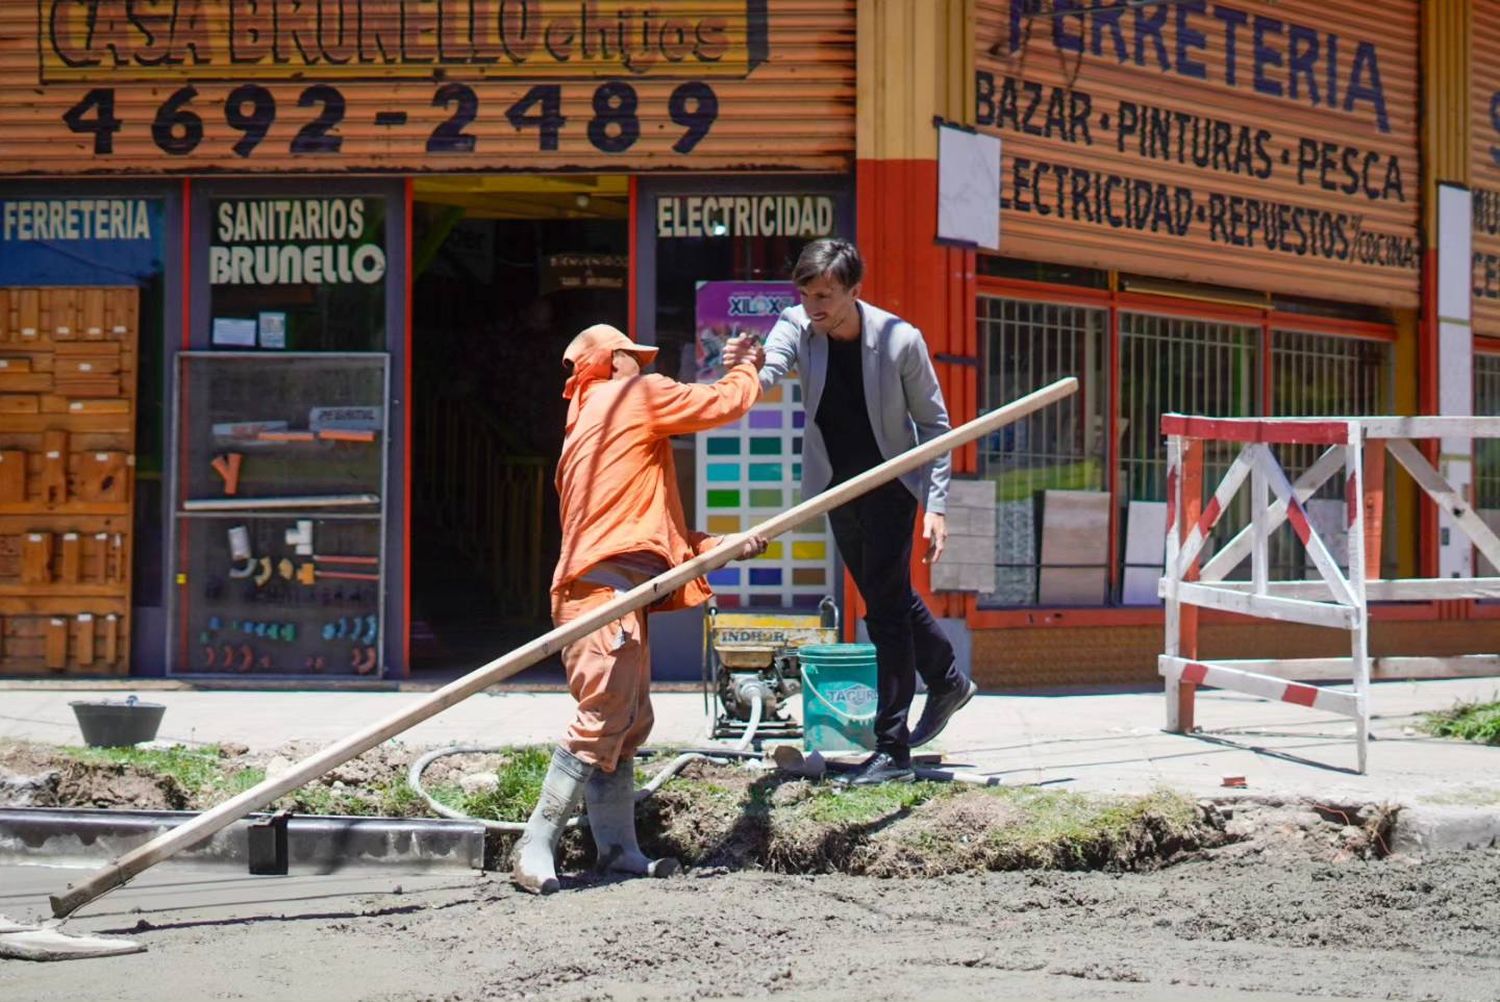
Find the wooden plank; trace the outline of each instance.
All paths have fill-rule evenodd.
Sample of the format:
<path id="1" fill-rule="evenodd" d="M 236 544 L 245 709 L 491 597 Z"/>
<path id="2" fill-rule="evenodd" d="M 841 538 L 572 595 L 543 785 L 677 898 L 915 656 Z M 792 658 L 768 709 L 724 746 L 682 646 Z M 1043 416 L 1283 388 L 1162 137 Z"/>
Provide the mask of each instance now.
<path id="1" fill-rule="evenodd" d="M 66 362 L 74 360 L 112 360 L 113 369 L 99 371 L 118 371 L 119 361 L 131 348 L 120 340 L 107 340 L 103 341 L 80 341 L 53 345 L 53 352 L 60 366 Z"/>
<path id="2" fill-rule="evenodd" d="M 35 414 L 40 412 L 40 401 L 38 396 L 34 394 L 0 394 L 0 414 L 9 415 Z"/>
<path id="3" fill-rule="evenodd" d="M 50 374 L 18 371 L 0 371 L 0 392 L 11 394 L 38 394 L 52 391 L 53 380 Z"/>
<path id="4" fill-rule="evenodd" d="M 97 399 L 66 399 L 65 413 L 74 414 L 127 414 L 132 413 L 132 400 L 124 398 L 101 398 Z"/>
<path id="5" fill-rule="evenodd" d="M 1185 439 L 1182 448 L 1182 474 L 1180 484 L 1181 506 L 1179 516 L 1180 539 L 1185 541 L 1192 526 L 1196 525 L 1202 513 L 1204 444 L 1201 440 Z M 1186 604 L 1181 607 L 1179 616 L 1180 652 L 1184 657 L 1197 658 L 1199 649 L 1198 641 L 1199 611 L 1196 605 Z M 1191 732 L 1195 727 L 1195 702 L 1196 684 L 1184 682 L 1177 687 L 1177 724 L 1183 732 Z M 1184 564 L 1178 559 L 1178 579 L 1188 582 L 1199 581 L 1200 569 L 1196 563 Z"/>
<path id="6" fill-rule="evenodd" d="M 1424 657 L 1392 656 L 1371 658 L 1371 678 L 1378 680 L 1432 679 L 1500 676 L 1500 655 L 1481 654 L 1446 657 Z M 1216 660 L 1214 664 L 1288 680 L 1351 681 L 1353 677 L 1353 659 L 1349 657 L 1336 658 L 1256 659 L 1238 659 Z"/>
<path id="7" fill-rule="evenodd" d="M 95 636 L 95 628 L 94 615 L 87 613 L 83 613 L 76 616 L 74 624 L 75 641 L 74 650 L 74 661 L 78 666 L 91 666 L 94 660 Z"/>
<path id="8" fill-rule="evenodd" d="M 29 532 L 22 541 L 21 583 L 28 585 L 50 585 L 53 580 L 52 572 L 53 538 L 51 532 Z"/>
<path id="9" fill-rule="evenodd" d="M 1495 566 L 1500 566 L 1500 540 L 1473 510 L 1465 499 L 1433 468 L 1410 441 L 1392 438 L 1387 444 L 1391 454 L 1407 470 L 1422 489 L 1444 511 L 1449 514 L 1477 549 Z"/>
<path id="10" fill-rule="evenodd" d="M 47 668 L 60 670 L 66 667 L 68 651 L 68 630 L 69 620 L 61 616 L 48 617 L 45 627 L 45 644 L 44 663 Z"/>
<path id="11" fill-rule="evenodd" d="M 17 338 L 23 342 L 35 343 L 40 333 L 42 318 L 41 290 L 34 288 L 24 288 L 15 291 L 12 298 L 15 312 L 13 329 Z"/>
<path id="12" fill-rule="evenodd" d="M 68 399 L 60 397 L 46 397 L 57 402 L 57 411 L 7 415 L 2 423 L 4 435 L 32 435 L 39 436 L 49 429 L 60 428 L 77 433 L 86 432 L 127 436 L 120 444 L 128 442 L 132 433 L 132 420 L 128 415 L 92 413 L 68 413 L 67 408 Z"/>
<path id="13" fill-rule="evenodd" d="M 69 499 L 67 485 L 68 433 L 61 430 L 53 429 L 44 432 L 40 483 L 40 496 L 38 500 L 43 507 L 50 509 L 63 504 Z"/>
<path id="14" fill-rule="evenodd" d="M 1380 578 L 1383 540 L 1383 519 L 1385 511 L 1386 457 L 1385 441 L 1378 439 L 1364 442 L 1362 502 L 1364 511 L 1365 527 L 1364 533 L 1366 578 L 1371 580 Z"/>
<path id="15" fill-rule="evenodd" d="M 108 589 L 84 584 L 64 595 L 50 596 L 33 592 L 25 594 L 13 594 L 15 586 L 0 586 L 0 615 L 14 617 L 37 616 L 72 616 L 83 610 L 99 614 L 115 613 L 123 616 L 129 612 L 129 599 L 117 585 Z"/>
<path id="16" fill-rule="evenodd" d="M 44 511 L 47 517 L 107 517 L 128 516 L 132 511 L 129 503 L 87 503 L 74 500 Z M 38 514 L 38 507 L 33 503 L 26 504 L 0 504 L 0 518 Z"/>
<path id="17" fill-rule="evenodd" d="M 1383 416 L 1358 419 L 1366 439 L 1425 439 L 1449 437 L 1490 438 L 1500 437 L 1500 417 L 1460 416 L 1423 416 L 1417 417 Z"/>
<path id="18" fill-rule="evenodd" d="M 104 616 L 104 634 L 101 654 L 103 662 L 109 666 L 117 666 L 120 661 L 120 617 L 113 613 Z"/>
<path id="19" fill-rule="evenodd" d="M 1203 673 L 1202 685 L 1239 692 L 1265 699 L 1282 702 L 1303 702 L 1298 699 L 1287 699 L 1288 680 L 1282 678 L 1233 668 L 1225 662 L 1195 662 L 1185 659 L 1162 656 L 1158 660 L 1160 674 L 1180 677 L 1187 670 L 1198 667 Z M 1313 691 L 1305 693 L 1310 701 L 1301 705 L 1354 718 L 1360 717 L 1360 701 L 1355 693 L 1320 687 L 1304 687 Z"/>
<path id="20" fill-rule="evenodd" d="M 126 503 L 130 497 L 129 458 L 126 453 L 118 451 L 101 451 L 75 454 L 73 476 L 77 500 L 89 503 Z"/>
<path id="21" fill-rule="evenodd" d="M 66 532 L 61 536 L 61 555 L 58 579 L 60 583 L 70 586 L 75 586 L 79 583 L 81 575 L 81 541 L 78 532 Z"/>
<path id="22" fill-rule="evenodd" d="M 115 399 L 121 390 L 121 380 L 118 374 L 89 374 L 85 375 L 64 376 L 60 375 L 54 376 L 51 387 L 46 387 L 56 394 L 70 399 L 69 409 L 72 413 L 72 402 L 79 402 L 76 398 L 86 398 L 80 402 L 102 404 L 106 401 L 113 403 L 124 403 L 128 405 L 128 401 Z"/>
<path id="23" fill-rule="evenodd" d="M 1484 578 L 1378 579 L 1366 582 L 1367 601 L 1372 602 L 1430 601 L 1456 599 L 1500 599 L 1500 577 Z M 1267 590 L 1270 595 L 1326 602 L 1333 600 L 1325 582 L 1318 580 L 1301 581 L 1274 581 L 1268 583 Z M 1252 590 L 1249 582 L 1215 582 L 1214 587 L 1247 593 Z"/>
<path id="24" fill-rule="evenodd" d="M 26 498 L 26 480 L 27 454 L 24 450 L 8 449 L 0 451 L 0 505 L 25 503 Z"/>
<path id="25" fill-rule="evenodd" d="M 81 336 L 87 339 L 99 339 L 105 336 L 105 315 L 106 289 L 97 287 L 83 290 L 80 297 L 79 308 L 79 323 Z"/>
<path id="26" fill-rule="evenodd" d="M 1254 454 L 1247 445 L 1239 453 L 1215 489 L 1206 508 L 1187 528 L 1188 532 L 1184 539 L 1182 550 L 1177 557 L 1179 570 L 1183 571 L 1196 562 L 1214 527 L 1227 509 L 1252 468 Z"/>
<path id="27" fill-rule="evenodd" d="M 1269 487 L 1286 506 L 1287 516 L 1308 554 L 1334 592 L 1336 600 L 1351 607 L 1362 605 L 1353 593 L 1348 581 L 1322 540 L 1310 527 L 1301 503 L 1295 500 L 1292 486 L 1270 448 L 1264 445 L 1251 446 L 1258 452 L 1256 462 L 1264 472 Z"/>
<path id="28" fill-rule="evenodd" d="M 1236 613 L 1247 616 L 1342 629 L 1348 629 L 1353 623 L 1355 611 L 1351 606 L 1322 603 L 1270 596 L 1256 596 L 1224 588 L 1221 584 L 1206 585 L 1191 583 L 1178 584 L 1181 600 L 1189 605 Z"/>

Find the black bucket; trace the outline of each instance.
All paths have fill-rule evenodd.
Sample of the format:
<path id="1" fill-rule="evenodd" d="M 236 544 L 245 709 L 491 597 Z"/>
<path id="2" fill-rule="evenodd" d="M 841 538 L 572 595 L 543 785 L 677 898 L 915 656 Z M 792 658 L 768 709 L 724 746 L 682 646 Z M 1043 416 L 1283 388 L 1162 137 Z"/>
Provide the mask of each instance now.
<path id="1" fill-rule="evenodd" d="M 112 747 L 129 746 L 155 739 L 166 706 L 162 704 L 140 702 L 134 695 L 123 701 L 74 701 L 70 703 L 80 726 L 86 744 L 92 747 Z"/>

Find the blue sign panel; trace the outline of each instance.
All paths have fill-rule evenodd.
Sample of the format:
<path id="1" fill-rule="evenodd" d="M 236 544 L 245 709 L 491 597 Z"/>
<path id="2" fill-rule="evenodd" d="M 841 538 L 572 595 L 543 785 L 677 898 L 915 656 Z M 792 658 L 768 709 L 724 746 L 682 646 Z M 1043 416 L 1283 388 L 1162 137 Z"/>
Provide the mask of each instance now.
<path id="1" fill-rule="evenodd" d="M 162 270 L 163 207 L 160 200 L 122 197 L 84 198 L 0 199 L 0 286 L 134 286 L 143 284 Z"/>

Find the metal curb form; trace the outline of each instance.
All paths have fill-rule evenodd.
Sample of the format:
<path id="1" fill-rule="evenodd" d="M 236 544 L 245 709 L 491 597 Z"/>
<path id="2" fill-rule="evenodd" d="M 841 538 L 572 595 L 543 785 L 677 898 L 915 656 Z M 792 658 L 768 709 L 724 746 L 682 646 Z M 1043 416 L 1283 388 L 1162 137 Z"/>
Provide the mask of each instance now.
<path id="1" fill-rule="evenodd" d="M 480 823 L 441 819 L 292 815 L 286 825 L 287 859 L 293 873 L 330 873 L 353 867 L 399 867 L 405 870 L 482 869 L 484 865 L 485 829 Z M 196 812 L 50 808 L 0 808 L 0 864 L 95 864 L 115 858 L 196 816 Z M 253 825 L 271 820 L 268 813 L 244 817 L 183 852 L 194 862 L 250 866 L 249 832 Z"/>

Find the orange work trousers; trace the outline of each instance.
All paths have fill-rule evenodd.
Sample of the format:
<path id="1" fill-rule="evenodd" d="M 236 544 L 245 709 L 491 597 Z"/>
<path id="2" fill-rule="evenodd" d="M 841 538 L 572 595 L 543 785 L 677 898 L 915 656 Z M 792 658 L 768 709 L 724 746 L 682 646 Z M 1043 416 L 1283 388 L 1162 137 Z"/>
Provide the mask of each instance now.
<path id="1" fill-rule="evenodd" d="M 609 773 L 622 761 L 630 763 L 638 749 L 645 743 L 655 721 L 650 699 L 650 659 L 647 635 L 647 611 L 643 607 L 618 618 L 564 648 L 562 654 L 569 690 L 579 705 L 562 745 L 576 757 Z M 612 586 L 578 579 L 565 592 L 553 596 L 553 621 L 556 626 L 564 625 L 615 599 L 619 593 Z"/>

